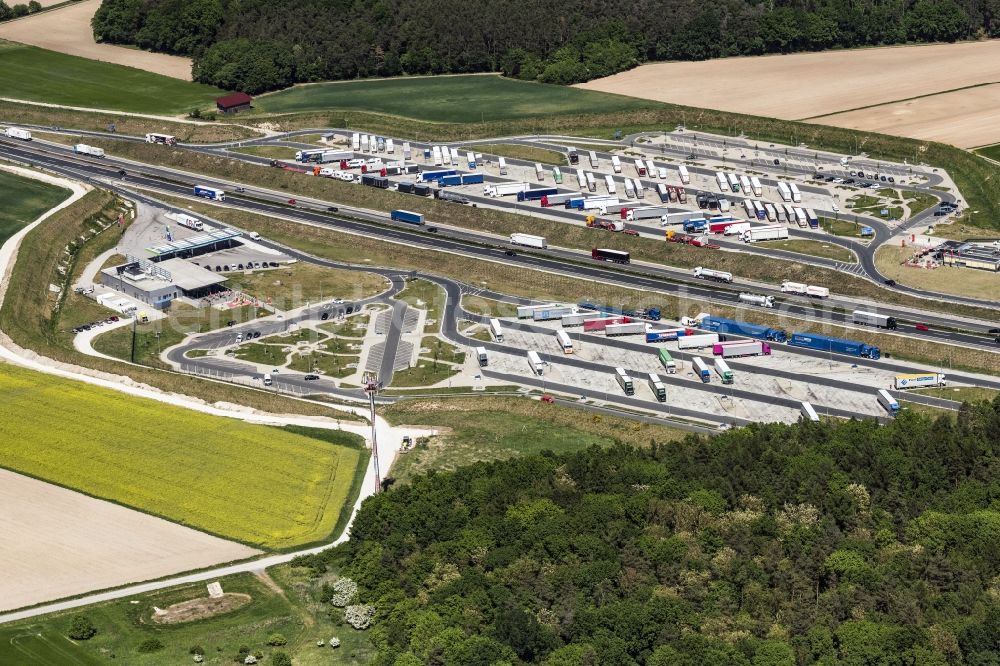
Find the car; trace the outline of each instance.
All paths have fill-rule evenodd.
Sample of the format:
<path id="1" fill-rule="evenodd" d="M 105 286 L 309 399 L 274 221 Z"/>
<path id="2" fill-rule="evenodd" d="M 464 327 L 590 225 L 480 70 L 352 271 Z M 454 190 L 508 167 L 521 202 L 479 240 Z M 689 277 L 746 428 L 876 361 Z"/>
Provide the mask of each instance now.
<path id="1" fill-rule="evenodd" d="M 113 315 L 108 318 L 110 322 L 118 322 L 120 318 L 116 315 Z"/>
<path id="2" fill-rule="evenodd" d="M 780 165 L 780 160 L 776 158 L 773 160 L 773 164 L 776 165 Z"/>
<path id="3" fill-rule="evenodd" d="M 244 270 L 244 264 L 240 263 L 239 263 L 237 267 L 239 271 L 240 270 Z"/>
<path id="4" fill-rule="evenodd" d="M 505 251 L 505 255 L 508 256 L 516 256 L 516 252 L 513 250 L 508 249 L 508 250 Z"/>
<path id="5" fill-rule="evenodd" d="M 888 177 L 888 182 L 893 183 L 895 182 L 894 178 L 891 176 Z"/>
<path id="6" fill-rule="evenodd" d="M 234 191 L 237 193 L 245 193 L 245 191 L 246 191 L 244 187 L 236 187 Z"/>
<path id="7" fill-rule="evenodd" d="M 994 341 L 996 344 L 1000 344 L 1000 336 L 999 336 L 995 338 Z"/>
<path id="8" fill-rule="evenodd" d="M 258 331 L 254 331 L 253 334 L 255 339 L 260 337 L 261 335 L 262 334 Z"/>
<path id="9" fill-rule="evenodd" d="M 346 314 L 350 314 L 354 311 L 354 307 L 352 306 L 347 306 L 346 309 Z"/>
<path id="10" fill-rule="evenodd" d="M 297 203 L 296 199 L 292 198 L 291 198 L 287 200 L 287 203 L 290 205 L 297 205 Z"/>
<path id="11" fill-rule="evenodd" d="M 119 177 L 124 178 L 125 178 L 127 174 L 125 170 L 122 169 L 118 171 L 118 173 Z"/>
<path id="12" fill-rule="evenodd" d="M 273 268 L 277 268 L 279 266 L 278 262 L 272 261 L 270 262 L 268 262 L 269 267 Z"/>
<path id="13" fill-rule="evenodd" d="M 330 206 L 326 208 L 328 212 L 338 212 L 339 210 L 339 208 L 334 206 Z"/>
<path id="14" fill-rule="evenodd" d="M 887 181 L 887 176 L 883 175 L 880 178 L 880 180 L 884 182 Z"/>
<path id="15" fill-rule="evenodd" d="M 271 371 L 271 374 L 277 374 L 279 373 L 279 369 L 277 368 L 276 368 Z"/>
<path id="16" fill-rule="evenodd" d="M 915 329 L 919 331 L 925 331 L 923 332 L 929 331 L 929 326 L 926 324 L 922 323 L 918 323 L 915 325 Z"/>
<path id="17" fill-rule="evenodd" d="M 989 335 L 990 334 L 1000 334 L 1000 328 L 992 328 L 988 330 Z"/>
<path id="18" fill-rule="evenodd" d="M 555 401 L 553 397 L 547 394 L 543 394 L 540 399 L 543 402 L 550 404 L 554 404 Z"/>
<path id="19" fill-rule="evenodd" d="M 853 178 L 849 178 L 844 180 L 844 184 L 853 184 L 855 183 L 855 179 Z"/>
<path id="20" fill-rule="evenodd" d="M 813 178 L 817 180 L 821 180 L 823 179 L 823 175 L 817 172 L 813 174 Z"/>
<path id="21" fill-rule="evenodd" d="M 837 212 L 839 212 L 840 209 L 839 208 L 836 204 L 831 204 L 831 207 L 832 211 Z"/>
<path id="22" fill-rule="evenodd" d="M 844 179 L 842 178 L 836 177 L 838 178 L 834 178 L 832 182 L 836 184 L 840 184 L 844 183 Z"/>
<path id="23" fill-rule="evenodd" d="M 331 302 L 334 304 L 342 304 L 345 302 L 343 298 L 336 298 Z"/>
<path id="24" fill-rule="evenodd" d="M 631 229 L 627 229 L 623 231 L 623 234 L 628 235 L 635 236 L 639 236 L 639 232 L 637 230 Z"/>
<path id="25" fill-rule="evenodd" d="M 827 176 L 823 179 L 827 182 L 833 182 L 835 179 L 835 177 L 833 176 Z"/>
<path id="26" fill-rule="evenodd" d="M 884 279 L 884 284 L 891 287 L 896 286 L 897 282 L 893 279 Z"/>
<path id="27" fill-rule="evenodd" d="M 319 375 L 313 374 L 308 374 L 304 376 L 304 380 L 309 381 L 316 380 L 320 379 Z"/>
<path id="28" fill-rule="evenodd" d="M 329 319 L 329 312 L 323 312 L 321 316 L 321 320 L 325 321 Z"/>
<path id="29" fill-rule="evenodd" d="M 242 342 L 243 338 L 243 335 L 241 334 L 237 334 L 236 339 L 237 342 Z"/>
<path id="30" fill-rule="evenodd" d="M 226 327 L 231 327 L 236 325 L 236 320 L 229 320 L 226 325 L 228 326 Z"/>

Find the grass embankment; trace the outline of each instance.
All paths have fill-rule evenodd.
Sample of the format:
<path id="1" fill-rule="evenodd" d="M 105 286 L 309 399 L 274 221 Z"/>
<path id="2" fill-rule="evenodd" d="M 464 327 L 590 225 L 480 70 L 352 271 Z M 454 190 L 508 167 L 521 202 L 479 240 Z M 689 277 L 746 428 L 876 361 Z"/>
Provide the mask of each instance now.
<path id="1" fill-rule="evenodd" d="M 339 110 L 351 111 L 377 109 L 382 113 L 437 123 L 476 123 L 512 119 L 531 119 L 543 116 L 584 113 L 608 113 L 645 108 L 657 104 L 640 99 L 567 87 L 514 80 L 495 75 L 459 75 L 436 77 L 403 77 L 391 79 L 332 82 L 299 86 L 257 97 L 253 106 L 262 113 L 288 113 Z"/>
<path id="2" fill-rule="evenodd" d="M 0 39 L 0 89 L 5 97 L 63 105 L 150 114 L 167 115 L 183 113 L 209 104 L 225 92 L 212 86 L 185 81 L 138 69 L 56 52 L 6 41 Z"/>
<path id="3" fill-rule="evenodd" d="M 523 232 L 546 236 L 549 245 L 588 250 L 596 245 L 631 252 L 633 261 L 641 260 L 683 268 L 706 267 L 729 271 L 739 276 L 776 285 L 788 280 L 825 286 L 838 293 L 848 293 L 855 296 L 927 309 L 939 309 L 979 317 L 988 317 L 991 313 L 961 305 L 921 299 L 889 291 L 870 281 L 833 270 L 780 260 L 761 261 L 759 257 L 749 253 L 715 252 L 687 245 L 590 229 L 583 226 L 491 209 L 457 205 L 369 187 L 362 187 L 325 178 L 315 178 L 210 155 L 143 144 L 125 144 L 100 141 L 95 143 L 112 153 L 141 161 L 148 161 L 277 190 L 380 211 L 389 211 L 401 207 L 424 214 L 428 220 L 491 233 L 505 237 L 514 232 Z M 200 209 L 198 203 L 167 197 L 162 198 L 196 210 Z"/>
<path id="4" fill-rule="evenodd" d="M 482 315 L 487 315 L 491 317 L 511 317 L 516 316 L 517 310 L 517 306 L 512 303 L 503 302 L 478 296 L 463 295 L 462 300 L 462 304 L 465 309 L 470 312 Z"/>
<path id="5" fill-rule="evenodd" d="M 1000 233 L 997 229 L 977 227 L 964 223 L 964 218 L 960 218 L 947 224 L 941 223 L 929 223 L 934 228 L 933 235 L 936 238 L 959 240 L 976 239 L 993 239 L 1000 238 Z"/>
<path id="6" fill-rule="evenodd" d="M 547 149 L 517 144 L 484 144 L 473 146 L 476 152 L 552 165 L 563 166 L 567 163 L 563 153 Z"/>
<path id="7" fill-rule="evenodd" d="M 437 285 L 422 279 L 415 280 L 408 280 L 404 289 L 397 294 L 396 299 L 404 301 L 412 307 L 425 310 L 425 332 L 440 332 L 442 314 L 445 303 L 445 292 Z"/>
<path id="8" fill-rule="evenodd" d="M 286 564 L 268 571 L 280 588 L 276 590 L 249 572 L 220 579 L 224 592 L 250 596 L 249 603 L 232 611 L 185 623 L 162 625 L 153 621 L 154 608 L 166 609 L 174 604 L 207 597 L 204 583 L 189 584 L 0 626 L 0 663 L 22 666 L 97 666 L 108 662 L 152 666 L 170 666 L 183 663 L 193 663 L 190 649 L 197 645 L 204 649 L 204 664 L 232 664 L 241 646 L 264 654 L 263 664 L 271 663 L 274 652 L 284 652 L 292 656 L 297 664 L 312 666 L 329 663 L 352 665 L 370 662 L 375 655 L 366 632 L 356 631 L 328 616 L 329 603 L 320 603 L 321 584 L 335 579 L 332 575 L 321 582 L 299 574 L 299 570 Z M 81 613 L 87 616 L 97 629 L 97 635 L 86 641 L 70 641 L 66 636 L 73 616 Z M 160 641 L 164 648 L 150 653 L 139 652 L 139 645 L 151 639 Z M 341 647 L 336 650 L 315 645 L 318 639 L 328 640 L 333 635 L 341 639 Z M 276 647 L 267 645 L 268 638 L 276 632 L 286 639 L 287 645 Z"/>
<path id="9" fill-rule="evenodd" d="M 36 219 L 42 214 L 70 196 L 71 191 L 41 181 L 24 177 L 0 170 L 0 245 L 22 228 Z"/>
<path id="10" fill-rule="evenodd" d="M 903 263 L 913 254 L 913 249 L 894 246 L 885 246 L 876 251 L 875 260 L 876 266 L 882 274 L 904 285 L 937 292 L 984 299 L 1000 300 L 1000 273 L 976 269 L 945 266 L 929 269 L 908 266 Z"/>
<path id="11" fill-rule="evenodd" d="M 795 239 L 772 241 L 766 243 L 762 247 L 779 249 L 847 263 L 856 263 L 856 257 L 851 251 L 843 247 L 819 241 Z"/>
<path id="12" fill-rule="evenodd" d="M 516 397 L 475 397 L 477 398 L 417 399 L 400 401 L 384 409 L 382 415 L 394 424 L 439 427 L 443 431 L 439 435 L 419 444 L 411 451 L 398 457 L 390 473 L 393 478 L 405 482 L 429 470 L 449 470 L 478 461 L 497 460 L 549 450 L 557 452 L 574 451 L 593 445 L 608 446 L 618 441 L 643 446 L 654 440 L 660 442 L 681 439 L 685 433 L 663 426 L 637 422 L 621 417 L 586 413 L 572 408 Z"/>
<path id="13" fill-rule="evenodd" d="M 195 210 L 203 211 L 226 223 L 267 234 L 277 242 L 335 261 L 356 262 L 367 260 L 374 265 L 389 265 L 402 270 L 412 269 L 462 280 L 471 284 L 513 295 L 557 302 L 594 302 L 632 308 L 660 306 L 665 317 L 694 316 L 706 309 L 703 301 L 618 287 L 604 283 L 541 272 L 499 262 L 490 262 L 391 243 L 367 237 L 353 237 L 350 244 L 344 244 L 342 235 L 332 230 L 214 206 L 199 202 L 191 205 Z M 710 309 L 713 314 L 804 332 L 820 332 L 834 336 L 861 339 L 881 347 L 883 352 L 937 364 L 1000 372 L 1000 355 L 939 344 L 934 342 L 799 320 L 760 310 L 711 305 Z"/>
<path id="14" fill-rule="evenodd" d="M 257 271 L 248 274 L 240 273 L 228 274 L 227 287 L 267 301 L 280 310 L 290 310 L 309 304 L 340 297 L 348 301 L 368 298 L 388 289 L 389 283 L 385 278 L 368 272 L 334 269 L 301 262 L 274 269 Z"/>
<path id="15" fill-rule="evenodd" d="M 204 381 L 185 375 L 132 366 L 80 354 L 73 350 L 71 329 L 78 324 L 109 316 L 110 312 L 89 299 L 71 292 L 68 288 L 72 277 L 89 259 L 114 246 L 117 241 L 117 231 L 110 223 L 122 206 L 108 191 L 96 190 L 54 215 L 29 233 L 22 242 L 0 315 L 0 329 L 20 345 L 54 359 L 120 375 L 125 374 L 136 380 L 165 390 L 203 399 L 210 403 L 220 401 L 244 405 L 267 412 L 318 415 L 344 418 L 345 413 L 328 407 L 279 395 L 269 391 L 257 391 L 222 383 Z M 63 285 L 62 292 L 58 296 L 49 289 L 50 284 Z M 58 271 L 65 256 L 65 274 Z"/>
<path id="16" fill-rule="evenodd" d="M 289 160 L 294 159 L 296 151 L 295 149 L 283 146 L 275 146 L 269 145 L 259 146 L 255 145 L 238 148 L 233 148 L 229 150 L 233 152 L 274 159 Z"/>
<path id="17" fill-rule="evenodd" d="M 119 134 L 140 135 L 150 132 L 155 132 L 175 135 L 182 142 L 196 142 L 213 143 L 260 137 L 261 133 L 243 126 L 217 123 L 203 123 L 199 124 L 133 116 L 112 112 L 89 112 L 4 101 L 0 100 L 0 118 L 9 123 L 43 125 L 103 132 L 108 130 L 109 124 L 114 123 Z M 73 144 L 77 140 L 70 137 L 64 142 Z"/>
<path id="18" fill-rule="evenodd" d="M 995 160 L 1000 161 L 1000 144 L 993 145 L 975 149 L 973 153 Z"/>
<path id="19" fill-rule="evenodd" d="M 359 436 L 335 432 L 338 445 L 274 428 L 247 424 L 239 420 L 216 417 L 119 392 L 5 365 L 0 370 L 0 412 L 3 416 L 4 436 L 0 442 L 0 466 L 159 516 L 224 537 L 269 548 L 286 548 L 323 539 L 330 535 L 346 503 L 364 445 Z"/>

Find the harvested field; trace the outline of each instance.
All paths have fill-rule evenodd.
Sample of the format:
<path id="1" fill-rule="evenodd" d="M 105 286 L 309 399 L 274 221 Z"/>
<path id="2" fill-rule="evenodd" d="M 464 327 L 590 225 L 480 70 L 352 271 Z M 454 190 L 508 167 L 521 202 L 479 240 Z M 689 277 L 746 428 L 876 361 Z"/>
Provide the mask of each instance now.
<path id="1" fill-rule="evenodd" d="M 191 81 L 191 60 L 184 57 L 155 53 L 113 45 L 95 43 L 91 28 L 91 20 L 101 4 L 100 0 L 80 0 L 64 7 L 0 24 L 0 38 L 36 46 L 71 55 L 128 66 L 184 80 Z"/>
<path id="2" fill-rule="evenodd" d="M 0 532 L 5 536 L 0 542 L 0 565 L 6 574 L 0 580 L 0 612 L 131 582 L 153 579 L 175 573 L 249 557 L 259 552 L 246 546 L 223 540 L 171 522 L 5 470 L 0 468 Z"/>
<path id="3" fill-rule="evenodd" d="M 939 94 L 831 115 L 814 118 L 810 121 L 841 127 L 874 131 L 889 134 L 943 142 L 965 148 L 970 148 L 1000 141 L 1000 83 Z"/>
<path id="4" fill-rule="evenodd" d="M 891 47 L 786 55 L 729 58 L 697 62 L 673 62 L 644 65 L 632 70 L 577 86 L 582 88 L 692 106 L 791 120 L 809 119 L 824 124 L 899 133 L 920 138 L 954 137 L 965 145 L 982 145 L 997 140 L 996 112 L 992 129 L 974 111 L 996 108 L 988 102 L 998 94 L 990 86 L 954 93 L 956 89 L 1000 82 L 1000 40 L 977 42 Z M 946 92 L 940 105 L 934 97 L 898 110 L 908 110 L 905 123 L 885 125 L 886 109 L 878 106 Z M 955 117 L 940 114 L 942 108 L 959 96 L 963 99 Z M 923 136 L 938 117 L 945 119 L 935 136 Z M 830 115 L 863 108 L 843 122 Z M 983 125 L 980 130 L 961 128 L 964 121 Z M 763 90 L 777 91 L 781 94 L 759 94 Z M 698 122 L 693 113 L 689 122 Z M 966 112 L 969 120 L 961 119 Z"/>
<path id="5" fill-rule="evenodd" d="M 249 603 L 252 599 L 250 595 L 241 593 L 225 593 L 218 598 L 202 597 L 174 604 L 153 614 L 151 620 L 157 624 L 178 624 L 200 620 L 235 610 Z"/>

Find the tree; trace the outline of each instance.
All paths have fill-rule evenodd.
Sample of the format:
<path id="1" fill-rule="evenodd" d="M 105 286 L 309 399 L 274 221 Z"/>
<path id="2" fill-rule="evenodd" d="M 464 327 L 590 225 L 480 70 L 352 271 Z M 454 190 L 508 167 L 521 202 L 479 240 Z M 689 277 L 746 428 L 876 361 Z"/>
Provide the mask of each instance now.
<path id="1" fill-rule="evenodd" d="M 87 640 L 97 634 L 97 630 L 89 618 L 83 615 L 75 615 L 71 620 L 70 627 L 67 634 L 69 638 L 80 641 Z"/>
<path id="2" fill-rule="evenodd" d="M 28 4 L 29 13 L 35 13 L 41 10 L 42 6 L 38 0 L 31 0 Z"/>
<path id="3" fill-rule="evenodd" d="M 14 18 L 18 18 L 29 15 L 29 9 L 28 5 L 24 4 L 15 4 L 11 9 L 13 19 Z"/>

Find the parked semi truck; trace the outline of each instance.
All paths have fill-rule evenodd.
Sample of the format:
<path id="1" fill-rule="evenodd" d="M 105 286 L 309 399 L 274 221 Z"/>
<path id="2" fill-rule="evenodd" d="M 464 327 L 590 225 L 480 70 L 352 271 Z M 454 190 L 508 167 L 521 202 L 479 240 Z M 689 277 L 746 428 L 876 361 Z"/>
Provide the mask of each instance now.
<path id="1" fill-rule="evenodd" d="M 785 202 L 792 202 L 792 193 L 787 183 L 783 182 L 778 182 L 778 192 L 781 198 Z"/>
<path id="2" fill-rule="evenodd" d="M 793 203 L 801 203 L 801 194 L 796 184 L 791 182 L 789 185 Z"/>
<path id="3" fill-rule="evenodd" d="M 587 320 L 583 321 L 583 328 L 585 332 L 604 331 L 608 325 L 617 325 L 631 322 L 631 318 L 624 316 L 619 316 L 615 317 L 605 317 Z"/>
<path id="4" fill-rule="evenodd" d="M 607 337 L 613 337 L 627 335 L 644 334 L 648 324 L 641 322 L 632 322 L 616 324 L 610 324 L 606 326 L 604 330 Z"/>
<path id="5" fill-rule="evenodd" d="M 586 302 L 582 302 L 578 304 L 579 309 L 597 311 L 605 315 L 619 315 L 627 317 L 631 317 L 647 319 L 653 321 L 659 321 L 661 318 L 661 310 L 656 307 L 650 307 L 643 309 L 626 309 Z"/>
<path id="6" fill-rule="evenodd" d="M 492 197 L 498 197 L 511 195 L 515 195 L 528 190 L 531 186 L 525 182 L 517 183 L 497 183 L 484 186 L 484 195 Z"/>
<path id="7" fill-rule="evenodd" d="M 493 337 L 496 342 L 503 342 L 504 338 L 503 330 L 499 319 L 495 318 L 490 318 L 490 331 Z"/>
<path id="8" fill-rule="evenodd" d="M 653 373 L 648 373 L 648 384 L 655 398 L 659 402 L 666 402 L 667 399 L 665 386 L 662 382 L 657 374 Z"/>
<path id="9" fill-rule="evenodd" d="M 661 364 L 667 372 L 669 374 L 675 374 L 677 370 L 677 366 L 671 355 L 667 349 L 661 348 L 658 352 L 658 357 Z"/>
<path id="10" fill-rule="evenodd" d="M 946 386 L 945 375 L 938 373 L 912 373 L 897 375 L 894 378 L 894 387 L 898 390 L 918 388 L 941 387 Z"/>
<path id="11" fill-rule="evenodd" d="M 181 226 L 197 231 L 204 231 L 204 224 L 196 218 L 182 213 L 168 213 L 165 217 L 174 221 Z"/>
<path id="12" fill-rule="evenodd" d="M 755 196 L 762 196 L 762 187 L 761 182 L 758 177 L 754 176 L 750 178 L 752 191 Z"/>
<path id="13" fill-rule="evenodd" d="M 775 226 L 757 227 L 752 227 L 743 233 L 741 237 L 744 243 L 752 243 L 760 241 L 788 239 L 788 231 L 787 227 L 774 225 Z"/>
<path id="14" fill-rule="evenodd" d="M 625 395 L 630 396 L 634 395 L 634 384 L 631 378 L 623 368 L 615 368 L 616 380 L 625 394 Z"/>
<path id="15" fill-rule="evenodd" d="M 574 311 L 573 307 L 562 305 L 553 305 L 551 306 L 536 308 L 532 311 L 531 318 L 535 321 L 547 321 L 559 319 L 568 314 L 572 314 Z"/>
<path id="16" fill-rule="evenodd" d="M 690 175 L 686 166 L 684 165 L 678 165 L 678 171 L 679 177 L 682 184 L 690 184 Z"/>
<path id="17" fill-rule="evenodd" d="M 565 206 L 565 202 L 573 198 L 578 198 L 582 196 L 582 194 L 578 192 L 573 193 L 563 193 L 543 196 L 540 201 L 541 205 L 544 207 L 549 207 L 557 205 Z"/>
<path id="18" fill-rule="evenodd" d="M 886 389 L 879 389 L 877 392 L 877 401 L 888 413 L 890 415 L 894 417 L 898 414 L 900 408 L 898 403 Z"/>
<path id="19" fill-rule="evenodd" d="M 531 350 L 527 352 L 527 358 L 532 371 L 536 375 L 543 375 L 545 365 L 537 352 Z"/>
<path id="20" fill-rule="evenodd" d="M 692 358 L 692 368 L 700 380 L 704 383 L 709 383 L 711 380 L 711 373 L 706 363 L 699 357 L 696 356 Z"/>
<path id="21" fill-rule="evenodd" d="M 74 153 L 90 155 L 91 156 L 101 158 L 105 157 L 105 152 L 103 149 L 87 145 L 88 144 L 74 144 L 73 149 Z"/>
<path id="22" fill-rule="evenodd" d="M 819 417 L 812 405 L 808 402 L 802 402 L 801 405 L 800 410 L 802 414 L 801 419 L 802 420 L 813 422 L 819 422 Z"/>
<path id="23" fill-rule="evenodd" d="M 621 173 L 622 169 L 620 159 L 618 156 L 612 156 L 611 158 L 612 162 L 612 166 L 614 173 Z"/>
<path id="24" fill-rule="evenodd" d="M 723 357 L 716 357 L 714 364 L 716 372 L 719 376 L 723 384 L 734 384 L 734 374 L 726 362 Z"/>
<path id="25" fill-rule="evenodd" d="M 678 345 L 678 349 L 698 349 L 706 347 L 711 347 L 719 342 L 719 335 L 716 333 L 698 333 L 691 335 L 685 335 L 677 338 Z"/>
<path id="26" fill-rule="evenodd" d="M 896 319 L 893 317 L 865 311 L 857 310 L 852 312 L 852 322 L 855 324 L 874 326 L 878 328 L 883 328 L 891 330 L 895 330 L 898 326 Z"/>
<path id="27" fill-rule="evenodd" d="M 564 354 L 573 354 L 573 344 L 572 340 L 566 332 L 560 328 L 555 331 L 557 342 Z"/>
<path id="28" fill-rule="evenodd" d="M 390 218 L 395 221 L 404 222 L 416 225 L 424 225 L 424 218 L 423 214 L 404 210 L 393 210 L 390 214 Z"/>
<path id="29" fill-rule="evenodd" d="M 748 356 L 762 356 L 771 354 L 771 347 L 766 343 L 759 340 L 740 340 L 736 341 L 721 342 L 713 346 L 713 354 L 724 358 L 728 358 Z"/>
<path id="30" fill-rule="evenodd" d="M 701 319 L 700 326 L 703 330 L 724 334 L 740 335 L 757 339 L 778 342 L 784 342 L 787 338 L 787 334 L 784 330 L 716 316 L 707 315 Z"/>
<path id="31" fill-rule="evenodd" d="M 683 327 L 679 328 L 659 330 L 647 330 L 645 334 L 646 343 L 655 343 L 660 342 L 673 341 L 685 335 L 690 335 L 694 334 L 694 330 L 690 328 Z"/>
<path id="32" fill-rule="evenodd" d="M 727 283 L 731 283 L 733 280 L 733 275 L 728 272 L 704 268 L 699 266 L 692 271 L 695 278 L 711 280 Z"/>
<path id="33" fill-rule="evenodd" d="M 512 244 L 541 249 L 547 248 L 546 239 L 543 237 L 529 234 L 519 233 L 512 233 L 509 238 Z"/>
<path id="34" fill-rule="evenodd" d="M 880 358 L 880 349 L 873 345 L 869 345 L 859 341 L 842 339 L 811 333 L 793 333 L 788 342 L 790 345 L 802 347 L 825 352 L 842 354 L 876 360 Z"/>
<path id="35" fill-rule="evenodd" d="M 669 208 L 664 206 L 648 206 L 650 207 L 630 208 L 623 209 L 624 219 L 632 221 L 647 219 L 660 219 L 669 212 Z"/>
<path id="36" fill-rule="evenodd" d="M 586 321 L 601 318 L 601 313 L 597 312 L 577 312 L 565 315 L 561 319 L 560 323 L 562 327 L 582 326 Z"/>
<path id="37" fill-rule="evenodd" d="M 519 191 L 517 194 L 517 199 L 519 202 L 528 201 L 540 201 L 543 197 L 550 196 L 558 195 L 558 188 L 538 188 Z"/>

